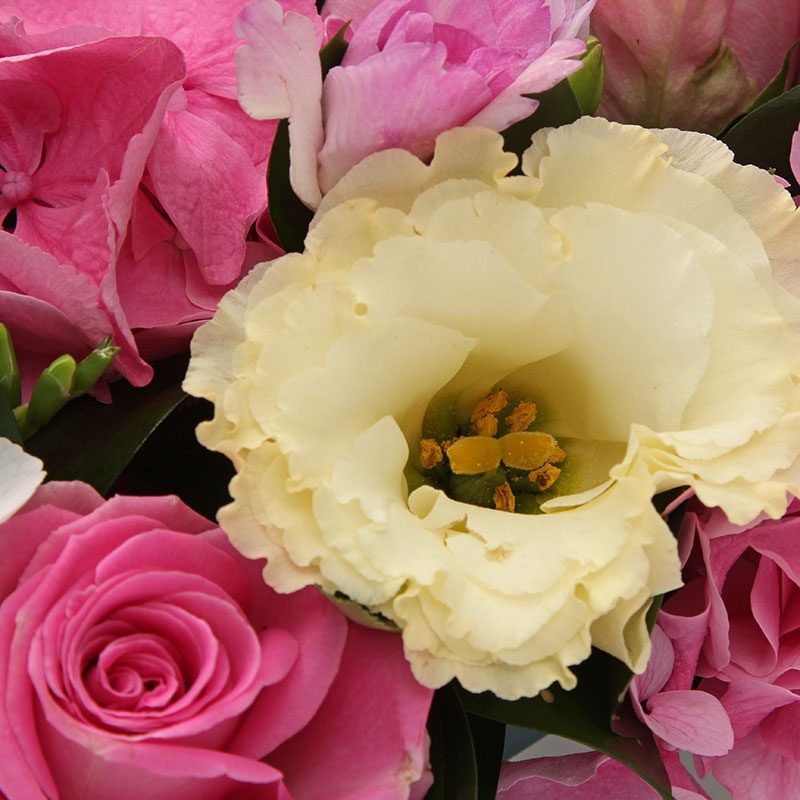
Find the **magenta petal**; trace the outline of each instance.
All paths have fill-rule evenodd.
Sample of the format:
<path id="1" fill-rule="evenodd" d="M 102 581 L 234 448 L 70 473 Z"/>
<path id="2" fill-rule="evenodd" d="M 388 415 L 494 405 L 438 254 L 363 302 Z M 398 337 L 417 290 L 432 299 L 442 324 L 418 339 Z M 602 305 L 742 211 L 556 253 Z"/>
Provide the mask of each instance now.
<path id="1" fill-rule="evenodd" d="M 338 674 L 319 712 L 304 730 L 274 753 L 269 761 L 284 772 L 286 783 L 295 800 L 323 797 L 327 800 L 367 800 L 378 797 L 384 800 L 406 800 L 410 784 L 422 778 L 427 762 L 427 739 L 425 725 L 433 692 L 416 683 L 404 658 L 401 639 L 395 634 L 369 629 L 350 623 L 347 643 Z M 314 753 L 314 770 L 308 768 L 308 753 Z"/>

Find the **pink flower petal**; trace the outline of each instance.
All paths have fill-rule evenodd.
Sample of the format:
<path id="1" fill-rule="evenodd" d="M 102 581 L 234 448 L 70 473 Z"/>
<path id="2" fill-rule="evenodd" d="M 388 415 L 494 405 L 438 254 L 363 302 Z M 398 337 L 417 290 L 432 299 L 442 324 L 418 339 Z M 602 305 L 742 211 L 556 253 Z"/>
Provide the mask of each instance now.
<path id="1" fill-rule="evenodd" d="M 247 113 L 257 120 L 290 118 L 290 137 L 291 155 L 290 176 L 292 185 L 299 198 L 312 207 L 318 204 L 321 196 L 317 180 L 317 155 L 323 140 L 321 103 L 322 81 L 318 55 L 321 31 L 307 16 L 294 12 L 285 13 L 276 0 L 253 0 L 236 19 L 236 34 L 247 41 L 235 53 L 240 103 Z"/>
<path id="2" fill-rule="evenodd" d="M 329 72 L 324 83 L 323 100 L 325 111 L 325 143 L 319 154 L 320 182 L 323 191 L 328 191 L 343 174 L 370 153 L 394 147 L 401 147 L 420 157 L 430 156 L 437 135 L 444 130 L 464 124 L 491 100 L 491 94 L 483 78 L 471 69 L 457 64 L 445 69 L 447 54 L 444 45 L 411 42 L 385 51 L 351 67 L 336 67 Z M 401 93 L 387 91 L 387 81 L 403 88 Z"/>
<path id="3" fill-rule="evenodd" d="M 285 781 L 295 800 L 324 797 L 328 800 L 367 800 L 380 796 L 382 800 L 406 800 L 410 784 L 422 777 L 425 767 L 426 735 L 419 723 L 421 714 L 425 714 L 431 700 L 431 691 L 417 684 L 403 655 L 401 639 L 395 634 L 369 629 L 350 623 L 347 642 L 340 670 L 328 696 L 317 714 L 296 740 L 290 740 L 270 757 L 270 762 L 284 772 Z M 315 770 L 308 770 L 307 761 L 310 752 L 315 754 Z"/>
<path id="4" fill-rule="evenodd" d="M 701 755 L 721 755 L 729 751 L 733 745 L 734 738 L 730 720 L 719 700 L 706 692 L 694 690 L 659 692 L 648 699 L 647 706 L 650 712 L 644 721 L 657 737 L 678 749 Z"/>

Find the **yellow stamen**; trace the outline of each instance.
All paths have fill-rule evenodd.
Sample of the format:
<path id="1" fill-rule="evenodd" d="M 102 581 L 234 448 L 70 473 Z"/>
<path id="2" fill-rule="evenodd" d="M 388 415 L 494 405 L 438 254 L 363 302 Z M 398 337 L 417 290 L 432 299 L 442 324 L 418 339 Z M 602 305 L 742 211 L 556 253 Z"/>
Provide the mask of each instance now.
<path id="1" fill-rule="evenodd" d="M 443 453 L 439 444 L 433 439 L 428 438 L 420 440 L 420 464 L 425 469 L 431 469 L 443 461 Z"/>
<path id="2" fill-rule="evenodd" d="M 544 491 L 552 486 L 558 478 L 561 472 L 560 468 L 548 463 L 538 469 L 530 472 L 528 476 L 530 480 L 538 485 L 541 491 Z"/>
<path id="3" fill-rule="evenodd" d="M 556 440 L 548 434 L 543 432 L 520 432 L 505 435 L 499 439 L 502 452 L 502 460 L 509 467 L 526 470 L 536 470 L 548 462 L 557 446 Z"/>
<path id="4" fill-rule="evenodd" d="M 495 438 L 475 436 L 473 437 L 463 437 L 457 440 L 446 450 L 452 472 L 456 474 L 478 474 L 495 468 L 500 465 L 501 455 L 500 442 Z"/>
<path id="5" fill-rule="evenodd" d="M 504 419 L 510 433 L 526 431 L 535 419 L 537 412 L 537 408 L 535 403 L 527 401 L 520 401 L 511 413 Z"/>
<path id="6" fill-rule="evenodd" d="M 498 422 L 495 415 L 508 405 L 508 395 L 504 390 L 500 389 L 486 397 L 475 406 L 470 418 L 473 428 L 479 436 L 494 436 L 497 431 Z"/>
<path id="7" fill-rule="evenodd" d="M 559 463 L 566 458 L 566 452 L 560 447 L 557 445 L 548 460 L 552 463 Z"/>
<path id="8" fill-rule="evenodd" d="M 496 487 L 493 494 L 493 499 L 496 509 L 503 511 L 514 512 L 515 508 L 515 497 L 508 483 L 505 483 Z"/>

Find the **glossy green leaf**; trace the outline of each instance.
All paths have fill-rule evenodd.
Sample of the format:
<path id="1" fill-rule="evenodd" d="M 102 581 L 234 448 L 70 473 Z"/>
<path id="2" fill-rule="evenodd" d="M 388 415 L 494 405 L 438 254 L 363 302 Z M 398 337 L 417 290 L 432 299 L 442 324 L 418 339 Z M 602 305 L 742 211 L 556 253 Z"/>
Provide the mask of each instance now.
<path id="1" fill-rule="evenodd" d="M 147 387 L 135 388 L 122 380 L 111 386 L 113 402 L 109 404 L 100 403 L 90 396 L 83 396 L 65 406 L 57 416 L 26 442 L 26 450 L 42 459 L 50 480 L 82 480 L 92 485 L 102 494 L 106 494 L 144 442 L 158 426 L 186 397 L 181 388 L 187 362 L 183 354 L 157 363 L 154 378 Z"/>
<path id="2" fill-rule="evenodd" d="M 796 194 L 798 190 L 789 164 L 792 136 L 800 123 L 800 86 L 795 88 L 766 103 L 744 117 L 729 129 L 722 137 L 722 141 L 734 152 L 735 160 L 741 164 L 753 164 L 765 169 L 772 169 L 781 177 L 793 183 L 792 193 Z"/>
<path id="3" fill-rule="evenodd" d="M 558 127 L 573 122 L 582 116 L 581 107 L 567 79 L 565 79 L 547 92 L 530 96 L 539 100 L 540 104 L 531 116 L 514 124 L 502 132 L 505 143 L 505 149 L 520 156 L 530 145 L 533 133 L 545 127 Z"/>
<path id="4" fill-rule="evenodd" d="M 592 657 L 573 669 L 578 678 L 577 687 L 571 691 L 565 691 L 555 684 L 542 696 L 521 699 L 513 702 L 500 699 L 490 693 L 472 694 L 458 687 L 457 691 L 464 707 L 468 712 L 506 723 L 568 738 L 609 755 L 637 772 L 665 798 L 671 800 L 669 779 L 652 736 L 630 738 L 619 736 L 612 730 L 611 720 L 631 675 L 630 671 L 619 661 L 601 651 L 593 651 Z"/>
<path id="5" fill-rule="evenodd" d="M 4 397 L 7 403 L 12 409 L 21 403 L 21 385 L 19 371 L 15 352 L 9 331 L 5 325 L 0 322 L 0 392 Z"/>

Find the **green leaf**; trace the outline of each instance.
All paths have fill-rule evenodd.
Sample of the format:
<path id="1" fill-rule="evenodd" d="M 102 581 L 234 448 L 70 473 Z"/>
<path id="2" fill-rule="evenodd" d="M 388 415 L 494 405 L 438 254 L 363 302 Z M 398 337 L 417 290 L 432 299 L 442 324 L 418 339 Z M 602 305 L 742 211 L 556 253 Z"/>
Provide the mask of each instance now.
<path id="1" fill-rule="evenodd" d="M 284 119 L 279 122 L 270 153 L 267 174 L 268 206 L 270 217 L 281 246 L 288 252 L 303 252 L 304 242 L 313 213 L 297 196 L 292 188 L 289 175 L 290 160 L 289 149 L 288 120 Z"/>
<path id="2" fill-rule="evenodd" d="M 348 44 L 345 38 L 346 32 L 351 22 L 346 22 L 320 51 L 320 59 L 323 79 L 333 67 L 340 65 L 347 49 Z"/>
<path id="3" fill-rule="evenodd" d="M 24 442 L 18 427 L 13 411 L 5 394 L 0 391 L 0 437 L 8 439 L 20 445 Z"/>
<path id="4" fill-rule="evenodd" d="M 533 133 L 545 127 L 557 127 L 571 123 L 582 116 L 581 107 L 567 79 L 565 79 L 547 92 L 527 96 L 541 100 L 540 104 L 531 116 L 514 124 L 502 132 L 505 143 L 505 149 L 520 156 L 530 145 Z"/>
<path id="5" fill-rule="evenodd" d="M 186 355 L 166 359 L 155 365 L 155 376 L 148 386 L 136 389 L 122 380 L 111 387 L 113 400 L 112 404 L 103 404 L 86 395 L 70 403 L 48 424 L 26 442 L 26 450 L 42 459 L 50 480 L 84 480 L 105 495 L 142 445 L 158 426 L 186 397 L 181 388 L 187 362 Z"/>
<path id="6" fill-rule="evenodd" d="M 21 384 L 17 361 L 10 333 L 5 325 L 0 322 L 0 391 L 12 409 L 21 403 Z"/>
<path id="7" fill-rule="evenodd" d="M 774 169 L 779 176 L 789 181 L 794 180 L 789 160 L 793 132 L 797 131 L 800 120 L 800 87 L 796 87 L 766 103 L 744 117 L 730 128 L 722 137 L 722 141 L 734 152 L 735 160 L 742 164 L 753 164 L 765 169 Z M 793 195 L 798 191 L 795 185 Z"/>
<path id="8" fill-rule="evenodd" d="M 524 698 L 513 702 L 500 699 L 488 692 L 476 695 L 458 687 L 457 691 L 464 707 L 469 713 L 484 716 L 497 721 L 561 736 L 581 743 L 612 757 L 634 770 L 668 800 L 673 800 L 669 790 L 670 782 L 652 736 L 629 738 L 619 736 L 611 729 L 611 720 L 632 673 L 621 662 L 596 649 L 588 660 L 574 668 L 578 681 L 576 688 L 571 691 L 565 691 L 555 684 L 546 694 L 548 701 L 544 697 Z"/>
<path id="9" fill-rule="evenodd" d="M 495 800 L 503 757 L 505 738 L 505 724 L 485 717 L 467 713 L 467 718 L 472 736 L 473 748 L 475 755 L 478 779 L 478 800 Z"/>
<path id="10" fill-rule="evenodd" d="M 456 691 L 452 684 L 436 691 L 429 716 L 428 729 L 431 738 L 430 759 L 435 782 L 426 795 L 425 800 L 479 800 L 478 787 L 478 771 L 473 741 L 468 718 Z"/>

